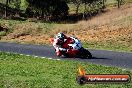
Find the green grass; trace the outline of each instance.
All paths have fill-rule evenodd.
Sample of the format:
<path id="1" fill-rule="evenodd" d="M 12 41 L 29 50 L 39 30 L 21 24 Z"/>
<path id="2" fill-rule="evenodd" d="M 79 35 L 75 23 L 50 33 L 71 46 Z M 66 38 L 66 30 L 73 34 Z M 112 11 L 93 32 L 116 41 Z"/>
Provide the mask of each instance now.
<path id="1" fill-rule="evenodd" d="M 100 42 L 92 41 L 94 42 L 90 41 L 92 42 L 84 42 L 83 45 L 85 48 L 95 49 L 104 50 L 108 50 L 117 51 L 121 52 L 119 51 L 124 52 L 132 52 L 131 44 L 127 44 L 127 45 L 123 43 L 118 43 L 114 42 L 113 44 L 113 41 L 108 41 L 104 43 L 105 42 Z"/>
<path id="2" fill-rule="evenodd" d="M 8 53 L 0 52 L 0 88 L 131 88 L 132 86 L 132 82 L 124 84 L 88 84 L 81 86 L 78 83 L 77 85 L 75 78 L 76 80 L 77 69 L 79 65 L 82 65 L 85 69 L 88 75 L 89 74 L 130 74 L 132 77 L 132 71 L 130 70 L 123 69 L 114 67 L 110 67 L 101 65 L 97 65 L 89 63 L 82 62 L 71 60 L 59 60 L 61 61 L 55 60 L 43 59 L 38 57 L 28 56 L 21 55 Z"/>

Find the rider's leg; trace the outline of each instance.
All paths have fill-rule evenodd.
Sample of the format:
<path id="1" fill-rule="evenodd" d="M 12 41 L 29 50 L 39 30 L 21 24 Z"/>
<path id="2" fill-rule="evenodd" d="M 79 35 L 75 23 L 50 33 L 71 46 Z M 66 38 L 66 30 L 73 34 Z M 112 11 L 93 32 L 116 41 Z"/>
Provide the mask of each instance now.
<path id="1" fill-rule="evenodd" d="M 78 50 L 82 47 L 81 43 L 76 44 L 78 43 L 73 43 L 75 44 L 71 44 L 72 48 Z"/>

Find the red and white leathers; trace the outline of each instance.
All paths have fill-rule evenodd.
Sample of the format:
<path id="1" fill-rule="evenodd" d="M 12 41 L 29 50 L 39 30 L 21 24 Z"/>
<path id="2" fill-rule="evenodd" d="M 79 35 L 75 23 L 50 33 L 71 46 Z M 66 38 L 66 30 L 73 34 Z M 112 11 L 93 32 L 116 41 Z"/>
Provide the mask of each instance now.
<path id="1" fill-rule="evenodd" d="M 56 51 L 57 56 L 61 56 L 62 55 L 60 51 L 65 51 L 70 57 L 74 57 L 77 53 L 78 51 L 79 53 L 79 50 L 82 46 L 81 42 L 79 42 L 81 41 L 76 38 L 72 37 L 67 37 L 65 38 L 63 43 L 60 43 L 60 40 L 57 38 L 54 39 L 53 45 Z"/>

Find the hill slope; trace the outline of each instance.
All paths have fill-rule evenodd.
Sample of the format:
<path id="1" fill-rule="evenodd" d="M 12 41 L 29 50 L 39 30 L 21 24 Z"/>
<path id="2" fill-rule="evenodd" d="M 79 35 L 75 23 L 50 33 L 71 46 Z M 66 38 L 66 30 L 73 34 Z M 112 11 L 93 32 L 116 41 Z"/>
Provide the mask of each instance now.
<path id="1" fill-rule="evenodd" d="M 63 24 L 55 23 L 42 23 L 38 21 L 34 22 L 30 22 L 30 19 L 26 21 L 22 21 L 6 20 L 2 20 L 1 18 L 0 22 L 1 26 L 6 28 L 10 30 L 9 31 L 6 35 L 7 36 L 1 36 L 1 41 L 11 41 L 28 43 L 43 44 L 49 44 L 49 38 L 54 36 L 56 33 L 60 32 L 64 32 L 69 35 L 73 35 L 77 37 L 83 42 L 85 46 L 91 48 L 106 49 L 115 50 L 128 51 L 132 51 L 132 4 L 128 4 L 123 6 L 119 9 L 115 8 L 107 8 L 105 13 L 103 13 L 86 21 L 80 21 L 76 23 L 67 23 Z"/>

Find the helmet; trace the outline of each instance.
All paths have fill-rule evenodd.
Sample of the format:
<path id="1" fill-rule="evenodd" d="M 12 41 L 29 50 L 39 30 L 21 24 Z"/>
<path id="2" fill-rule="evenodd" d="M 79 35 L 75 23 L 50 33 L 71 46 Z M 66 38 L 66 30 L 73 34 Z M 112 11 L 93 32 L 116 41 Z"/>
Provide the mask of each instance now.
<path id="1" fill-rule="evenodd" d="M 56 37 L 57 38 L 61 41 L 64 42 L 65 37 L 66 37 L 64 33 L 58 33 Z"/>

